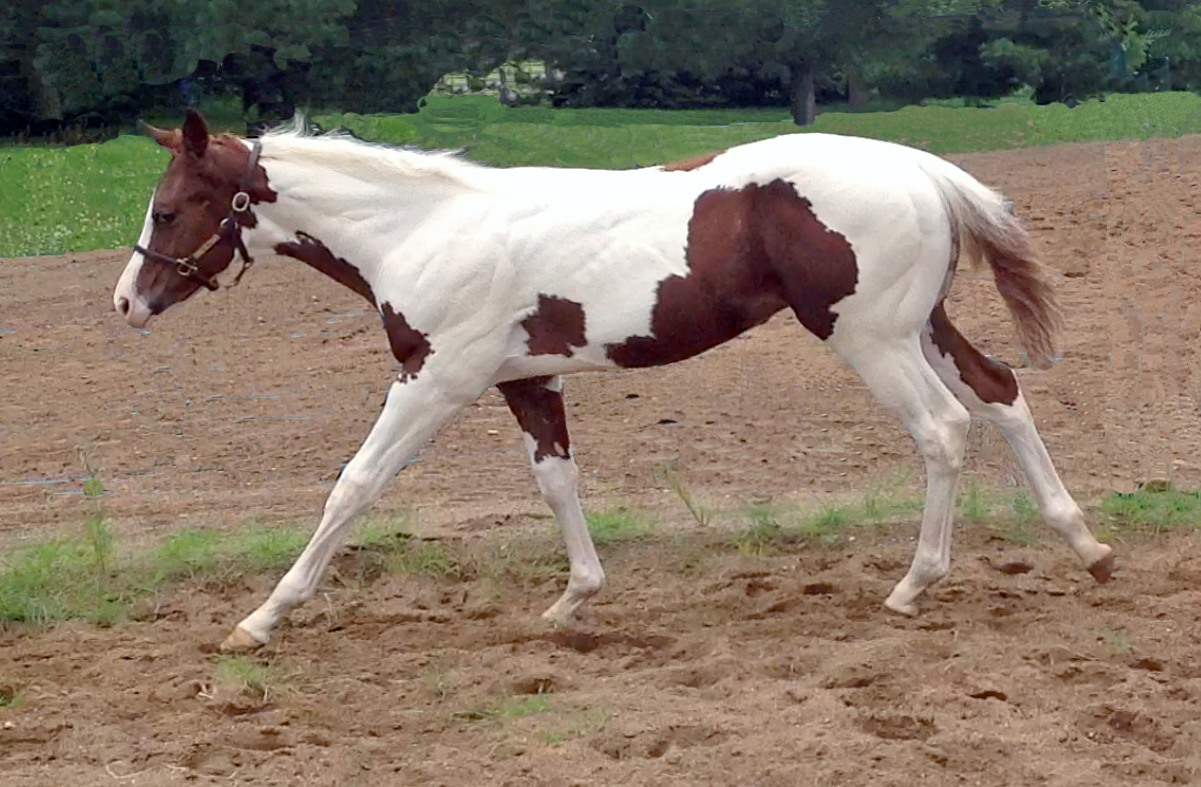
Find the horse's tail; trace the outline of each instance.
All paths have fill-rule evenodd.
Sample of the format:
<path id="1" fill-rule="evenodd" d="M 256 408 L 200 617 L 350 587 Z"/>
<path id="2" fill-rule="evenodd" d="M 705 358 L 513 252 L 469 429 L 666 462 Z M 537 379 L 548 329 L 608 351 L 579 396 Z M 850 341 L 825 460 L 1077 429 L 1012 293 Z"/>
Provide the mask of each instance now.
<path id="1" fill-rule="evenodd" d="M 953 238 L 958 240 L 960 254 L 975 262 L 986 261 L 992 269 L 996 287 L 1006 303 L 1015 322 L 1018 336 L 1033 366 L 1044 370 L 1060 359 L 1055 336 L 1063 327 L 1062 313 L 1047 271 L 1033 251 L 1029 236 L 1018 219 L 1006 209 L 1002 196 L 949 162 L 931 155 L 919 165 L 931 178 L 947 205 Z M 952 268 L 958 260 L 951 259 Z"/>

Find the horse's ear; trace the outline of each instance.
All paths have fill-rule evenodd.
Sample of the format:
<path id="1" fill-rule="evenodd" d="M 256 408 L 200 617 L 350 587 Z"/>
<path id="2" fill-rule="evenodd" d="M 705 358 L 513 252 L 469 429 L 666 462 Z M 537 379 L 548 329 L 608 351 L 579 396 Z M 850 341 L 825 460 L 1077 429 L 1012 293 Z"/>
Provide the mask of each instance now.
<path id="1" fill-rule="evenodd" d="M 207 147 L 209 134 L 204 120 L 201 115 L 194 110 L 188 109 L 183 131 L 184 149 L 198 157 L 203 155 Z"/>
<path id="2" fill-rule="evenodd" d="M 137 124 L 140 131 L 149 136 L 159 145 L 170 148 L 174 148 L 178 142 L 178 133 L 174 130 L 161 129 L 150 125 L 139 119 Z"/>

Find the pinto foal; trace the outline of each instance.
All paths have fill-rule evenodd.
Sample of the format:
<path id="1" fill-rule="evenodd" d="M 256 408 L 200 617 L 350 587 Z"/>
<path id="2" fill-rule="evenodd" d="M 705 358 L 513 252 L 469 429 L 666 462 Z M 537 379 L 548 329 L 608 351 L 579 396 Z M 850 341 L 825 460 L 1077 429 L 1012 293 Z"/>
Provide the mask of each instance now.
<path id="1" fill-rule="evenodd" d="M 949 571 L 953 504 L 971 417 L 993 421 L 1013 447 L 1047 524 L 1063 537 L 1098 581 L 1109 579 L 1113 550 L 1095 539 L 1052 465 L 1012 370 L 975 350 L 949 321 L 943 306 L 960 254 L 987 261 L 1033 364 L 1050 365 L 1060 317 L 1051 289 L 1018 221 L 1006 212 L 1001 197 L 955 166 L 931 154 L 882 141 L 814 133 L 784 135 L 673 165 L 625 171 L 482 167 L 444 153 L 426 153 L 283 129 L 253 142 L 230 135 L 210 136 L 202 117 L 191 111 L 182 129 L 146 131 L 173 156 L 150 201 L 142 234 L 114 292 L 114 307 L 134 327 L 206 287 L 240 255 L 243 274 L 257 252 L 297 258 L 360 294 L 379 312 L 399 369 L 377 422 L 334 486 L 311 542 L 261 606 L 237 625 L 221 647 L 233 651 L 262 645 L 282 616 L 311 596 L 346 527 L 447 419 L 495 384 L 523 429 L 536 480 L 564 533 L 571 568 L 567 589 L 543 617 L 564 624 L 604 585 L 604 574 L 586 527 L 563 407 L 561 375 L 581 371 L 655 366 L 680 361 L 723 343 L 789 307 L 802 325 L 852 365 L 880 403 L 900 416 L 925 460 L 929 485 L 912 567 L 883 603 L 895 612 L 917 614 L 917 597 Z"/>

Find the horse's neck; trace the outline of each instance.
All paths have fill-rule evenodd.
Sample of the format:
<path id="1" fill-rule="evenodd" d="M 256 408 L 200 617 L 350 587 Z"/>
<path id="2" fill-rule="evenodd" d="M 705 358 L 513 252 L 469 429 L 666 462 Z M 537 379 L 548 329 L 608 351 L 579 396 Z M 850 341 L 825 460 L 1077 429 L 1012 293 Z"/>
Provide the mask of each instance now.
<path id="1" fill-rule="evenodd" d="M 265 231 L 258 240 L 269 251 L 277 252 L 283 244 L 289 256 L 297 256 L 298 245 L 305 253 L 299 259 L 329 275 L 329 265 L 349 262 L 372 289 L 378 285 L 386 258 L 417 233 L 430 215 L 458 193 L 453 184 L 427 178 L 415 178 L 410 186 L 394 181 L 366 183 L 332 169 L 303 169 L 285 164 L 275 167 L 280 186 L 277 203 L 261 205 Z M 321 254 L 318 244 L 328 252 L 329 258 L 315 264 L 312 256 Z"/>

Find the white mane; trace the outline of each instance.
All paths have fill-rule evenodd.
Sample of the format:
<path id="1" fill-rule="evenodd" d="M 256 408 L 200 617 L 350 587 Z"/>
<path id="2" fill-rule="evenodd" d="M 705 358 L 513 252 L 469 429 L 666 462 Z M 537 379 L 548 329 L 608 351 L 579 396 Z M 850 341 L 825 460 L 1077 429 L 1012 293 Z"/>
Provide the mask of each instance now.
<path id="1" fill-rule="evenodd" d="M 345 132 L 332 131 L 316 135 L 311 133 L 303 115 L 298 112 L 290 122 L 271 129 L 262 135 L 264 158 L 273 158 L 331 168 L 372 181 L 388 178 L 404 181 L 420 178 L 434 178 L 448 180 L 464 185 L 473 185 L 470 175 L 483 167 L 460 157 L 460 151 L 448 150 L 425 151 L 363 141 Z"/>

